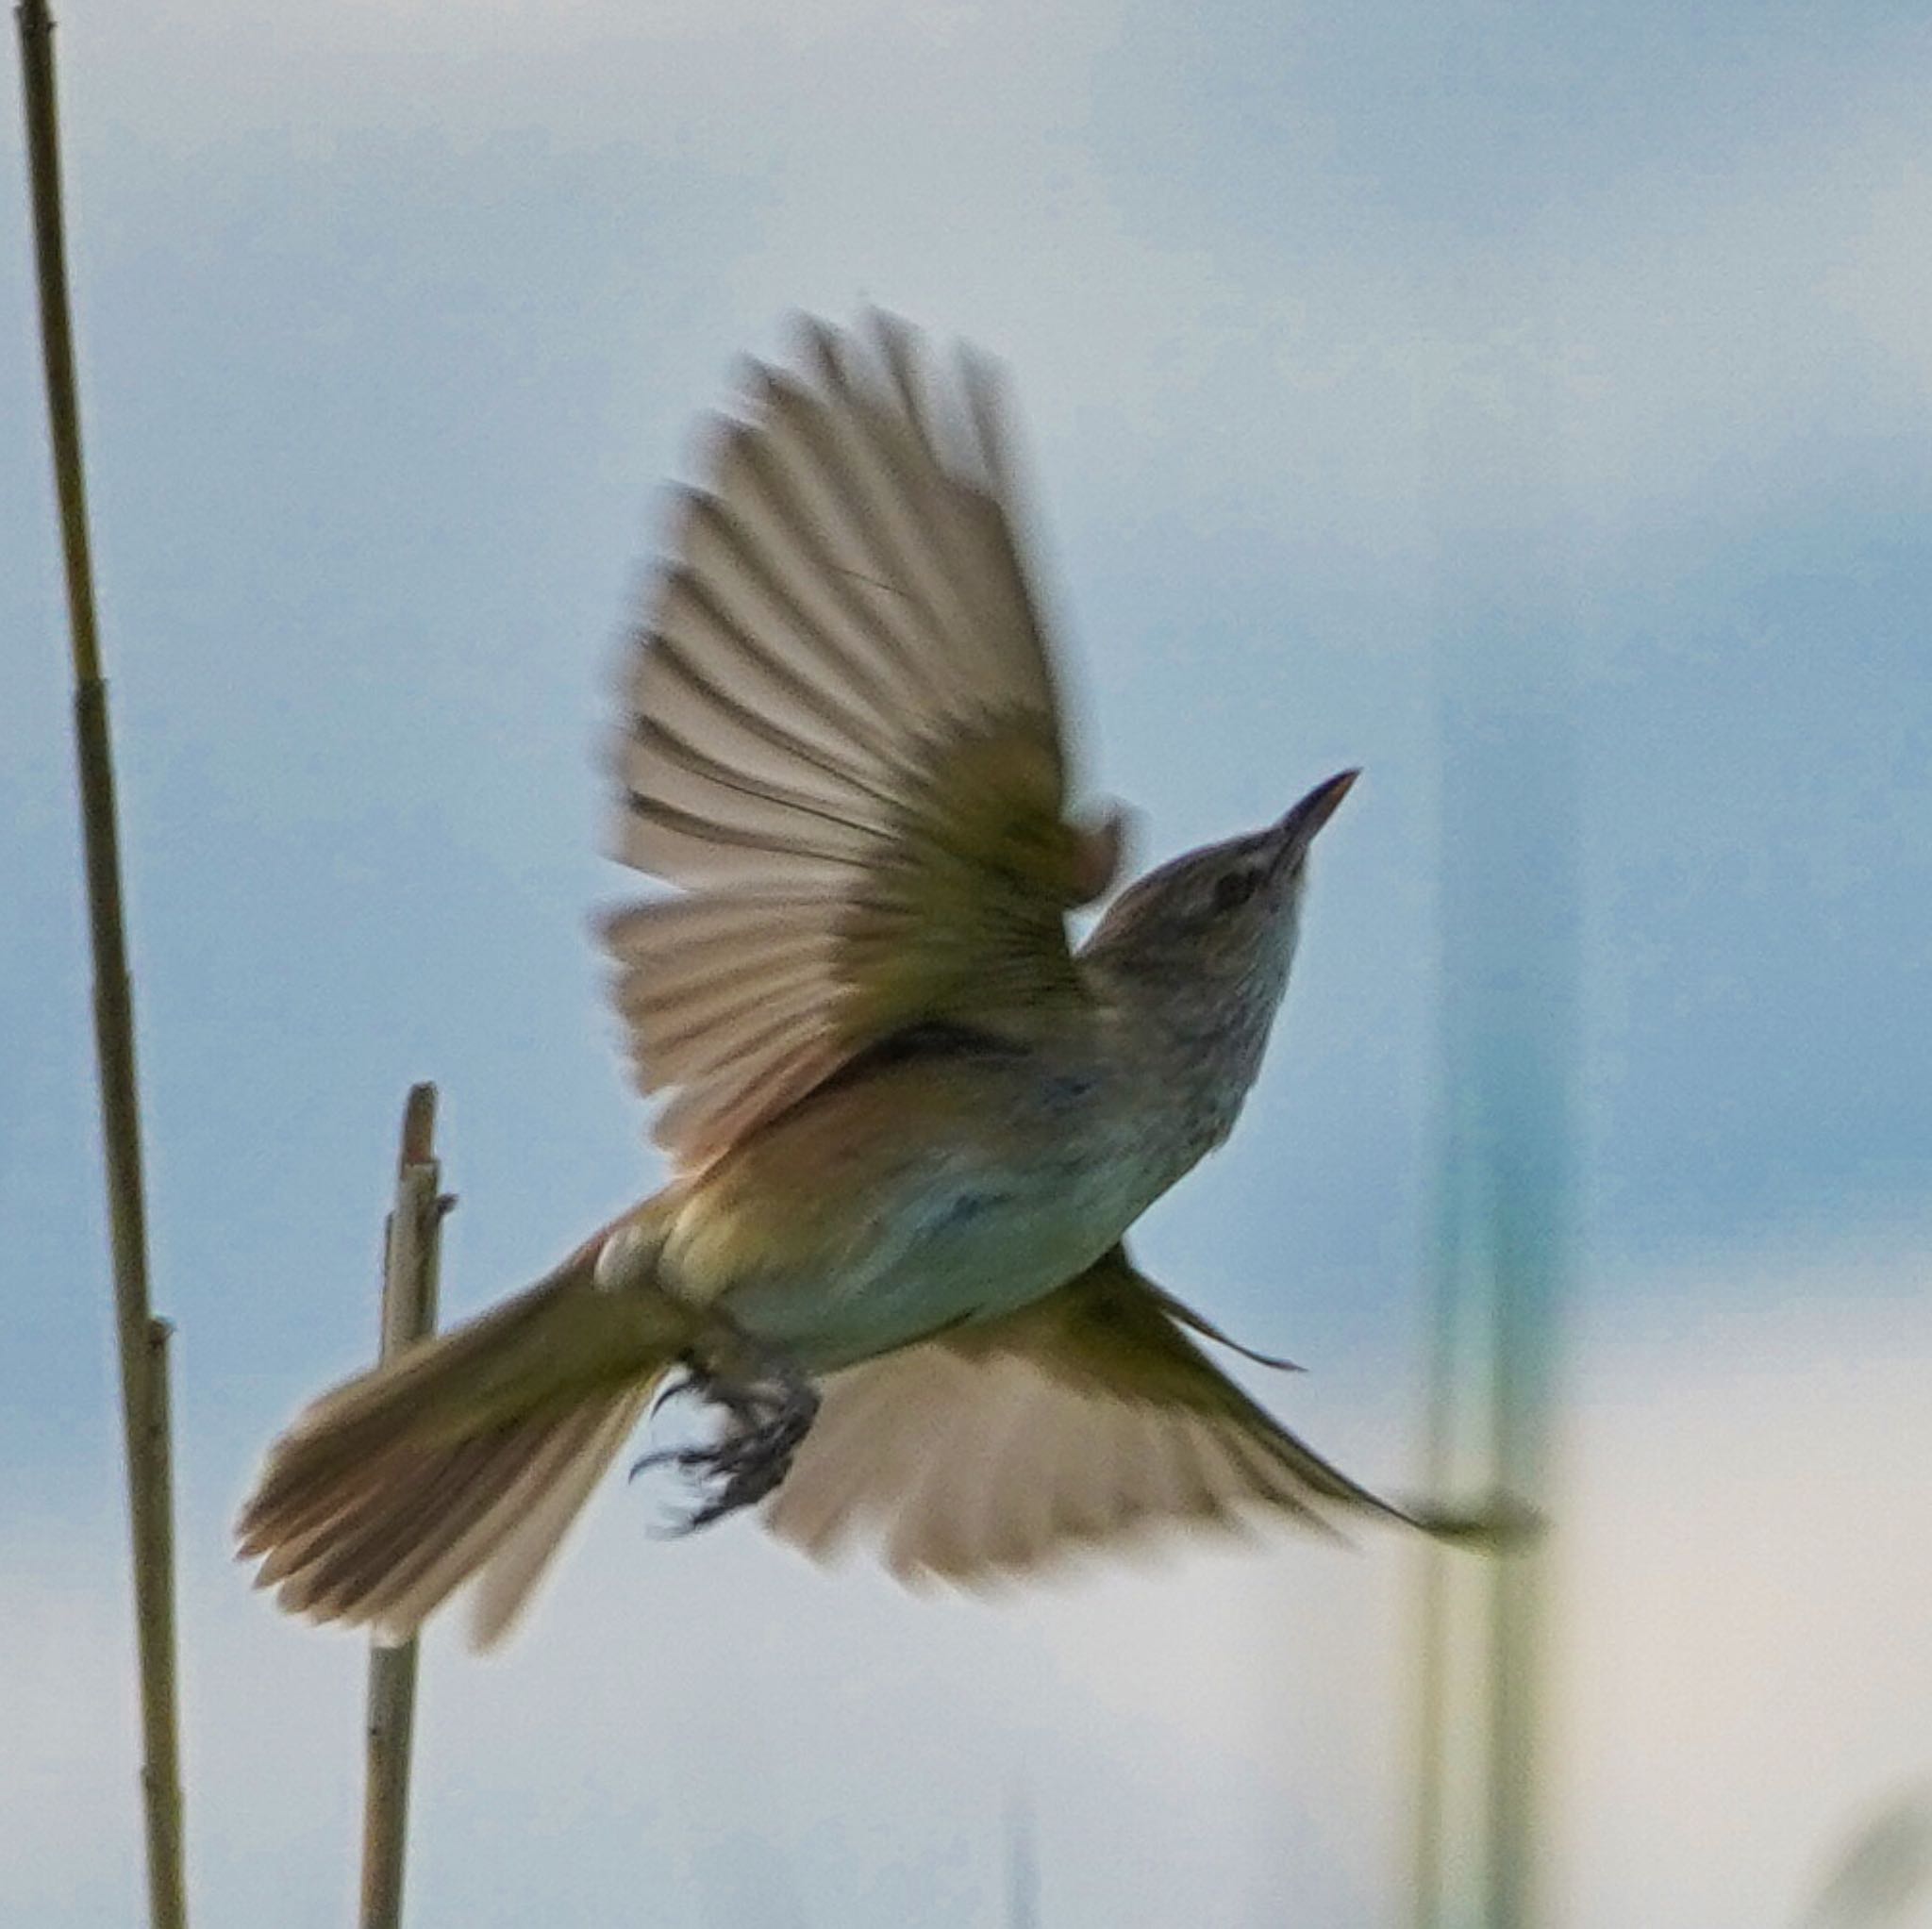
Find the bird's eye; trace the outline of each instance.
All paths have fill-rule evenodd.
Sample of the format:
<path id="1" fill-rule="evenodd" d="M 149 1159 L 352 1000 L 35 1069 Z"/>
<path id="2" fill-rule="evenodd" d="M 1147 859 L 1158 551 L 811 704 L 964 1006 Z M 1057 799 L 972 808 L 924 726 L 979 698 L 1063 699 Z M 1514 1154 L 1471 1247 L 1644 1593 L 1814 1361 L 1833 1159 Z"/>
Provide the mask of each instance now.
<path id="1" fill-rule="evenodd" d="M 1255 871 L 1226 873 L 1216 881 L 1213 893 L 1213 908 L 1218 913 L 1229 912 L 1246 902 L 1253 896 L 1260 881 L 1260 873 Z"/>

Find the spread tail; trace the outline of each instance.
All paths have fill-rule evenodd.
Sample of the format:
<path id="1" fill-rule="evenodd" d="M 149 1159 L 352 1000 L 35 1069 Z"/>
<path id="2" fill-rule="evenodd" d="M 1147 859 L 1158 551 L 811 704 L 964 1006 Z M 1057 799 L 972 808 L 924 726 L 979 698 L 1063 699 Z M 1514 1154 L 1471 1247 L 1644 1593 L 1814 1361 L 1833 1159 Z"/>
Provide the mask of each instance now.
<path id="1" fill-rule="evenodd" d="M 595 1240 L 542 1282 L 482 1316 L 349 1381 L 308 1406 L 273 1448 L 237 1525 L 241 1555 L 261 1560 L 256 1585 L 275 1588 L 280 1606 L 311 1619 L 371 1626 L 380 1639 L 406 1640 L 456 1588 L 475 1578 L 472 1638 L 479 1648 L 499 1640 L 514 1621 L 589 1496 L 642 1414 L 654 1389 L 691 1337 L 691 1314 L 650 1289 L 599 1289 L 592 1281 Z"/>

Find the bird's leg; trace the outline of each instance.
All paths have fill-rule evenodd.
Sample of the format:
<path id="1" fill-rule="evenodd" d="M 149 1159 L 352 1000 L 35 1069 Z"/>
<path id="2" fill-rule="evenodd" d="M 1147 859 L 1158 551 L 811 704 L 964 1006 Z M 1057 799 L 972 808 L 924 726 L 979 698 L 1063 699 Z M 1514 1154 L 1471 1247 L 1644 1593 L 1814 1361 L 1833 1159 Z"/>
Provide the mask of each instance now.
<path id="1" fill-rule="evenodd" d="M 678 1390 L 690 1390 L 723 1410 L 727 1420 L 720 1438 L 710 1445 L 656 1451 L 634 1463 L 631 1476 L 658 1465 L 672 1464 L 708 1490 L 705 1500 L 680 1523 L 679 1532 L 692 1532 L 763 1499 L 782 1482 L 816 1415 L 820 1402 L 816 1390 L 797 1368 L 780 1355 L 756 1355 L 741 1345 L 726 1367 L 694 1356 L 685 1360 L 687 1378 Z"/>

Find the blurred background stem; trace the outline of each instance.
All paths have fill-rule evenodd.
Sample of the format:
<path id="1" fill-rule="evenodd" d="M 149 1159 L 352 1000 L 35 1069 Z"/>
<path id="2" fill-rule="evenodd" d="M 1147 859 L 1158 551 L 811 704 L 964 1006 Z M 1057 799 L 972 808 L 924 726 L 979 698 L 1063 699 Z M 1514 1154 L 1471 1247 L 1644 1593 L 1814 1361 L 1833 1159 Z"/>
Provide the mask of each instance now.
<path id="1" fill-rule="evenodd" d="M 1472 328 L 1430 426 L 1442 768 L 1442 1141 L 1427 1448 L 1431 1489 L 1441 1498 L 1501 1496 L 1551 1515 L 1549 1463 L 1560 1305 L 1569 1269 L 1576 1017 L 1574 690 L 1561 500 L 1550 401 L 1523 333 Z M 1412 1920 L 1419 1929 L 1528 1929 L 1541 1921 L 1552 1783 L 1543 1603 L 1547 1555 L 1539 1539 L 1476 1560 L 1441 1548 L 1426 1551 L 1419 1598 Z"/>

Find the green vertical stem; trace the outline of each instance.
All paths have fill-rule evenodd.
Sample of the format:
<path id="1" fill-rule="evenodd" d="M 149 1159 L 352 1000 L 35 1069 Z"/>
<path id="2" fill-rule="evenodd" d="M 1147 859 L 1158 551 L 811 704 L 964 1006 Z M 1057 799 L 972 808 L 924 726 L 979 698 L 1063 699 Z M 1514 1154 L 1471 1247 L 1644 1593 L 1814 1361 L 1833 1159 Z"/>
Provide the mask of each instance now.
<path id="1" fill-rule="evenodd" d="M 1515 1067 L 1519 1089 L 1499 1156 L 1495 1294 L 1493 1450 L 1496 1489 L 1541 1515 L 1548 1509 L 1548 1439 L 1567 1181 L 1567 1094 L 1559 1065 L 1570 1013 L 1560 950 L 1567 934 L 1559 925 L 1531 982 L 1540 982 L 1555 1008 L 1544 1013 L 1543 1062 Z M 1491 1695 L 1489 1721 L 1491 1870 L 1489 1920 L 1498 1929 L 1525 1929 L 1538 1919 L 1544 1782 L 1547 1774 L 1543 1595 L 1547 1556 L 1538 1539 L 1507 1547 L 1493 1559 L 1489 1575 Z"/>
<path id="2" fill-rule="evenodd" d="M 401 1921 L 419 1644 L 413 1638 L 402 1646 L 372 1646 L 367 1688 L 365 1802 L 360 1889 L 360 1929 L 396 1929 Z M 394 1203 L 386 1225 L 380 1358 L 387 1361 L 434 1330 L 437 1313 L 441 1219 L 454 1202 L 441 1192 L 440 1166 L 433 1153 L 437 1089 L 428 1083 L 411 1088 L 404 1113 Z"/>
<path id="3" fill-rule="evenodd" d="M 1457 1555 L 1431 1541 L 1419 1548 L 1417 1708 L 1414 1742 L 1419 1770 L 1413 1816 L 1411 1920 L 1415 1929 L 1450 1929 L 1450 1835 L 1455 1729 L 1451 1565 Z M 1457 1484 L 1457 1423 L 1460 1389 L 1459 1336 L 1462 1283 L 1455 1206 L 1445 1195 L 1439 1211 L 1439 1243 L 1431 1304 L 1424 1492 L 1436 1497 L 1451 1495 Z M 1445 1156 L 1443 1181 L 1446 1189 L 1454 1160 Z M 1457 1135 L 1451 1123 L 1444 1128 L 1452 1143 Z"/>
<path id="4" fill-rule="evenodd" d="M 184 1929 L 187 1921 L 175 1658 L 172 1473 L 168 1448 L 167 1326 L 151 1312 L 131 979 L 125 941 L 111 742 L 95 615 L 64 240 L 52 21 L 44 0 L 22 0 L 17 8 L 36 263 L 53 463 L 61 529 L 74 680 L 74 722 L 95 987 L 93 1002 L 105 1169 L 120 1360 L 139 1661 L 150 1918 L 156 1929 Z"/>
<path id="5" fill-rule="evenodd" d="M 1527 630 L 1501 662 L 1509 695 L 1500 703 L 1502 756 L 1482 773 L 1491 789 L 1507 777 L 1513 802 L 1530 820 L 1498 852 L 1508 867 L 1510 913 L 1499 893 L 1486 907 L 1494 945 L 1478 1050 L 1487 1123 L 1494 1362 L 1491 1443 L 1495 1488 L 1541 1516 L 1551 1513 L 1548 1470 L 1560 1300 L 1568 1267 L 1575 1033 L 1574 813 L 1569 654 L 1558 611 L 1545 611 L 1541 634 Z M 1541 1895 L 1552 1776 L 1544 1600 L 1548 1555 L 1541 1536 L 1507 1545 L 1487 1573 L 1491 1689 L 1488 1718 L 1490 1870 L 1487 1922 L 1496 1929 L 1528 1929 L 1546 1914 Z"/>
<path id="6" fill-rule="evenodd" d="M 1442 1142 L 1428 1448 L 1431 1491 L 1450 1504 L 1501 1500 L 1512 1514 L 1550 1515 L 1547 1472 L 1559 1302 L 1567 1270 L 1575 1005 L 1574 689 L 1548 353 L 1533 328 L 1498 328 L 1487 287 L 1466 290 L 1463 351 L 1436 395 L 1430 432 L 1442 740 Z M 1417 1782 L 1412 1839 L 1415 1929 L 1535 1929 L 1550 1804 L 1541 1537 L 1507 1535 L 1483 1557 L 1428 1553 L 1418 1605 Z"/>

